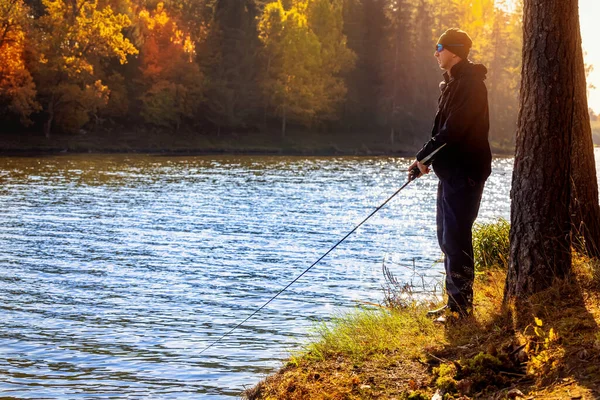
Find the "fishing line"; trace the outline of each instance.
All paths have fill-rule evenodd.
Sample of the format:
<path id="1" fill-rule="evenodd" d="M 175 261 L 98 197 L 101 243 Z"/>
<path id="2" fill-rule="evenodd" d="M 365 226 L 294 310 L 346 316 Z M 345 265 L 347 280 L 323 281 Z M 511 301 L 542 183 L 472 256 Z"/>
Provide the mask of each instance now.
<path id="1" fill-rule="evenodd" d="M 378 207 L 365 218 L 331 248 L 293 280 L 259 308 L 256 310 L 245 319 L 205 348 L 199 352 L 199 355 L 212 347 L 233 332 L 258 313 L 274 300 L 281 294 L 308 272 L 317 264 L 343 242 L 353 233 L 383 207 L 390 201 L 412 181 L 418 177 L 421 174 L 416 166 L 410 172 L 407 182 L 394 193 Z"/>

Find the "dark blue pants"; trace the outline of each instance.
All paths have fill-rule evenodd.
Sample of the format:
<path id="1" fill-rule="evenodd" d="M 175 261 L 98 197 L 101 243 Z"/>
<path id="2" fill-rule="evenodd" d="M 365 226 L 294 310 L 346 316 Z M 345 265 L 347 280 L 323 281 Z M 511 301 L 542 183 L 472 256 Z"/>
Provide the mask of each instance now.
<path id="1" fill-rule="evenodd" d="M 483 190 L 484 182 L 477 182 L 467 177 L 453 177 L 448 180 L 440 180 L 438 187 L 437 200 L 437 234 L 440 247 L 444 255 L 444 264 L 446 272 L 446 290 L 448 297 L 448 305 L 453 312 L 468 313 L 472 306 L 474 273 L 474 268 L 472 238 L 472 227 L 478 213 Z"/>

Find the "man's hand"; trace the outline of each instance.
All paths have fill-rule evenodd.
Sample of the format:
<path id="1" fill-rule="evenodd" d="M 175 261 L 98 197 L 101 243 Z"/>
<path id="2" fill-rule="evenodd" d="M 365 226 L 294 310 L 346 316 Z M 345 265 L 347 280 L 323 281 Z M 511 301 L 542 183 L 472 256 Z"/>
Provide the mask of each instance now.
<path id="1" fill-rule="evenodd" d="M 430 168 L 426 165 L 422 163 L 417 160 L 416 160 L 408 167 L 409 178 L 410 180 L 411 174 L 411 169 L 412 171 L 414 167 L 417 167 L 420 173 L 417 176 L 413 177 L 413 179 L 429 173 L 430 172 Z"/>

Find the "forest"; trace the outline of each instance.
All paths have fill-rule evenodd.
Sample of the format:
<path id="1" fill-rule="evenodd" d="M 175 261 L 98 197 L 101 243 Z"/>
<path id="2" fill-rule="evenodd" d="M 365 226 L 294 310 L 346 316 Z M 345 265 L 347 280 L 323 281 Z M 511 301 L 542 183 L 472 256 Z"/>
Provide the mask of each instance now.
<path id="1" fill-rule="evenodd" d="M 507 149 L 513 146 L 517 119 L 522 40 L 521 8 L 512 9 L 495 0 L 257 0 L 0 0 L 0 134 L 17 134 L 22 137 L 93 134 L 100 137 L 107 132 L 159 132 L 171 136 L 197 135 L 211 137 L 234 133 L 248 138 L 283 137 L 291 132 L 309 132 L 342 140 L 349 133 L 368 141 L 376 136 L 390 143 L 421 144 L 429 137 L 442 77 L 434 56 L 434 47 L 440 34 L 450 27 L 459 27 L 469 33 L 474 43 L 469 59 L 487 66 L 491 124 L 490 139 L 494 148 Z"/>

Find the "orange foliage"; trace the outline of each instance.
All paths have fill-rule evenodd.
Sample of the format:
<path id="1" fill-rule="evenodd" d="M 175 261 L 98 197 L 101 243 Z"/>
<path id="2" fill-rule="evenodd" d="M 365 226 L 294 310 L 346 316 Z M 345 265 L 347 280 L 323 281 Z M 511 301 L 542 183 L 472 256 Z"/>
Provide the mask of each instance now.
<path id="1" fill-rule="evenodd" d="M 0 35 L 0 98 L 3 103 L 8 103 L 8 109 L 21 118 L 21 122 L 26 125 L 30 124 L 29 115 L 40 108 L 35 100 L 36 92 L 33 80 L 25 64 L 24 57 L 26 37 L 25 32 L 27 21 L 27 9 L 22 0 L 0 0 Z"/>
<path id="2" fill-rule="evenodd" d="M 167 13 L 162 2 L 159 2 L 156 9 L 152 14 L 147 10 L 142 10 L 139 14 L 140 23 L 142 24 L 143 34 L 145 41 L 141 49 L 142 67 L 142 72 L 145 78 L 152 80 L 159 77 L 164 78 L 173 78 L 177 72 L 174 67 L 181 62 L 182 58 L 186 58 L 191 63 L 195 54 L 195 45 L 190 36 L 179 29 L 176 23 Z"/>
<path id="3" fill-rule="evenodd" d="M 139 21 L 141 25 L 144 42 L 140 50 L 141 65 L 140 69 L 147 88 L 141 97 L 143 108 L 141 113 L 146 122 L 156 125 L 178 129 L 183 118 L 192 118 L 201 102 L 201 91 L 202 77 L 198 65 L 194 62 L 195 46 L 189 35 L 179 29 L 176 22 L 168 15 L 163 3 L 159 3 L 152 13 L 143 9 L 139 14 Z"/>

